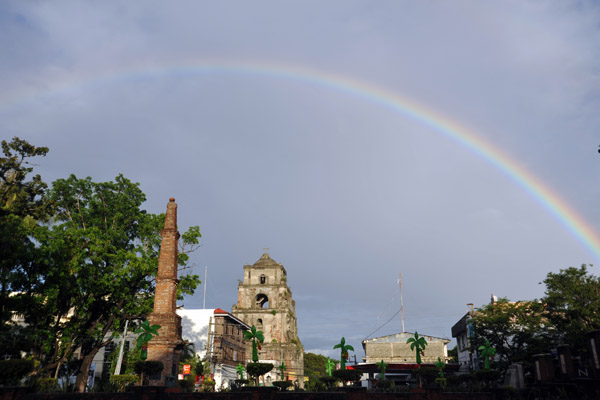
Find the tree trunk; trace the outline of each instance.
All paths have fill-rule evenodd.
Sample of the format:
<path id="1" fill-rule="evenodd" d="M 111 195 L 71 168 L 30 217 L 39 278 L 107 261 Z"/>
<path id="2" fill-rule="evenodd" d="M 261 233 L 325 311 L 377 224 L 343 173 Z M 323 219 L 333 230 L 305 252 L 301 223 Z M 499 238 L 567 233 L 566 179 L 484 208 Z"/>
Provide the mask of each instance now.
<path id="1" fill-rule="evenodd" d="M 100 348 L 98 347 L 93 347 L 89 353 L 83 356 L 81 364 L 76 374 L 75 391 L 79 393 L 83 393 L 86 388 L 89 371 L 94 358 Z"/>

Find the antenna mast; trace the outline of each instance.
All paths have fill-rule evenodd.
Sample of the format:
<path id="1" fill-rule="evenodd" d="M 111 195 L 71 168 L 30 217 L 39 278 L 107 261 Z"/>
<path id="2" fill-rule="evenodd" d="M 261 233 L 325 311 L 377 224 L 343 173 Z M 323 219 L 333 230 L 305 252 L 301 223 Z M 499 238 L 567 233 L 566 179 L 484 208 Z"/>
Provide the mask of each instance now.
<path id="1" fill-rule="evenodd" d="M 402 329 L 402 333 L 406 332 L 405 331 L 404 318 L 403 304 L 402 291 L 402 275 L 400 272 L 398 282 L 400 290 L 400 294 L 401 312 L 401 317 Z"/>

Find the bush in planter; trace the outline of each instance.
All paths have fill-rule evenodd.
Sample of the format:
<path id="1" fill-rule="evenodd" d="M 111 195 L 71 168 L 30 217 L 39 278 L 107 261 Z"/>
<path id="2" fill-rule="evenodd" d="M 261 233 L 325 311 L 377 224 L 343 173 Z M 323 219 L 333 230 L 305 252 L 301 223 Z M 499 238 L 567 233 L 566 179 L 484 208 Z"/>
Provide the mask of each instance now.
<path id="1" fill-rule="evenodd" d="M 255 384 L 257 387 L 259 384 L 259 377 L 263 375 L 272 370 L 274 364 L 266 363 L 253 362 L 246 365 L 246 372 L 250 377 L 254 378 Z"/>
<path id="2" fill-rule="evenodd" d="M 291 381 L 274 381 L 273 384 L 273 386 L 277 387 L 279 390 L 284 391 L 288 388 L 294 385 L 293 384 Z"/>
<path id="3" fill-rule="evenodd" d="M 110 383 L 117 387 L 119 392 L 123 392 L 125 389 L 127 387 L 134 384 L 139 381 L 139 376 L 134 374 L 124 374 L 122 375 L 111 375 L 110 379 Z"/>
<path id="4" fill-rule="evenodd" d="M 11 359 L 0 361 L 0 384 L 7 385 L 18 385 L 21 379 L 27 375 L 33 370 L 34 364 L 33 360 L 21 359 Z"/>
<path id="5" fill-rule="evenodd" d="M 389 391 L 393 391 L 395 387 L 394 381 L 390 380 L 382 379 L 377 382 L 376 386 L 377 390 L 386 392 Z"/>
<path id="6" fill-rule="evenodd" d="M 421 378 L 423 382 L 424 386 L 432 386 L 435 384 L 435 380 L 439 375 L 438 369 L 434 367 L 428 366 L 420 366 L 417 370 L 417 372 Z"/>
<path id="7" fill-rule="evenodd" d="M 242 386 L 247 385 L 250 381 L 246 379 L 237 379 L 233 381 L 232 381 L 230 385 L 231 390 L 234 391 L 239 391 Z"/>
<path id="8" fill-rule="evenodd" d="M 502 373 L 497 370 L 479 370 L 475 372 L 475 377 L 478 382 L 485 388 L 493 388 L 497 386 L 497 380 L 501 377 Z"/>
<path id="9" fill-rule="evenodd" d="M 360 378 L 361 374 L 359 371 L 346 369 L 340 369 L 332 372 L 332 375 L 342 382 L 344 386 L 346 386 L 346 382 L 349 381 L 356 381 Z"/>
<path id="10" fill-rule="evenodd" d="M 318 380 L 319 385 L 315 385 L 316 387 L 315 386 L 316 391 L 322 389 L 318 386 L 322 386 L 325 390 L 331 390 L 339 380 L 338 378 L 334 376 L 330 376 L 326 375 L 327 376 L 321 376 Z"/>

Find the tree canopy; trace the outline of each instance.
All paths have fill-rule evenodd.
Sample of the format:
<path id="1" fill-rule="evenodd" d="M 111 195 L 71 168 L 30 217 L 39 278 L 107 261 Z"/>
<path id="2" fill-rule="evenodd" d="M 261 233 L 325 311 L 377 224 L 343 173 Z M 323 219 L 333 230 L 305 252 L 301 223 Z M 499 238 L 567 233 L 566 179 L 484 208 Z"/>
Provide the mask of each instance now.
<path id="1" fill-rule="evenodd" d="M 587 265 L 583 265 L 579 268 L 570 267 L 555 273 L 549 272 L 542 283 L 546 286 L 545 296 L 538 300 L 512 302 L 505 298 L 501 298 L 476 310 L 472 316 L 475 328 L 475 346 L 483 346 L 487 340 L 495 350 L 500 362 L 505 365 L 515 362 L 531 363 L 532 355 L 549 352 L 553 348 L 562 344 L 568 344 L 576 355 L 588 352 L 587 337 L 589 332 L 600 329 L 600 279 L 589 272 Z"/>
<path id="2" fill-rule="evenodd" d="M 142 318 L 152 310 L 154 291 L 154 277 L 157 273 L 160 233 L 164 223 L 164 215 L 147 213 L 141 206 L 147 198 L 138 185 L 121 175 L 108 182 L 95 182 L 89 177 L 80 179 L 74 175 L 55 181 L 49 190 L 37 175 L 30 181 L 26 181 L 26 176 L 32 169 L 24 166 L 27 157 L 46 154 L 47 148 L 36 148 L 17 138 L 9 144 L 2 142 L 5 157 L 0 160 L 0 169 L 3 173 L 3 180 L 0 186 L 0 199 L 2 206 L 0 217 L 16 221 L 10 231 L 4 232 L 7 225 L 3 223 L 1 235 L 12 235 L 20 239 L 1 249 L 4 253 L 16 248 L 28 256 L 9 261 L 3 258 L 0 281 L 4 311 L 8 292 L 18 292 L 14 298 L 20 301 L 18 309 L 11 307 L 10 311 L 18 311 L 25 318 L 27 333 L 42 372 L 51 371 L 71 359 L 75 350 L 79 348 L 81 357 L 77 365 L 77 390 L 83 390 L 92 359 L 98 351 L 112 340 L 113 332 L 119 332 L 125 320 L 135 320 Z M 192 227 L 181 235 L 179 265 L 184 268 L 189 259 L 187 252 L 196 248 L 200 234 L 198 227 Z M 197 275 L 180 276 L 179 294 L 192 293 L 200 281 Z"/>
<path id="3" fill-rule="evenodd" d="M 588 271 L 588 267 L 584 264 L 579 268 L 571 267 L 561 270 L 557 273 L 548 273 L 543 283 L 546 287 L 545 295 L 542 300 L 545 305 L 547 315 L 550 322 L 554 327 L 555 341 L 560 344 L 569 344 L 576 352 L 587 352 L 587 334 L 591 331 L 600 329 L 600 282 L 600 278 L 593 275 Z"/>

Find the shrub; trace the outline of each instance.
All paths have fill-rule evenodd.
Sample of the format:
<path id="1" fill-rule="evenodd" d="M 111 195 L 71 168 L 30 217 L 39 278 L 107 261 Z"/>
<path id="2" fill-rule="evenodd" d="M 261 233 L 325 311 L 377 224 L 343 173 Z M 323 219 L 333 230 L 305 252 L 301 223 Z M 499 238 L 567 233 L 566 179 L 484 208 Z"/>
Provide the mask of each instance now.
<path id="1" fill-rule="evenodd" d="M 273 386 L 277 387 L 279 390 L 284 391 L 288 388 L 294 385 L 293 384 L 291 381 L 274 381 L 273 384 Z"/>
<path id="2" fill-rule="evenodd" d="M 110 383 L 116 386 L 119 392 L 124 392 L 125 388 L 138 382 L 139 378 L 136 374 L 125 374 L 121 375 L 110 375 Z"/>
<path id="3" fill-rule="evenodd" d="M 246 370 L 249 376 L 253 377 L 258 386 L 258 378 L 265 374 L 273 369 L 273 364 L 267 363 L 248 363 L 246 366 Z"/>
<path id="4" fill-rule="evenodd" d="M 361 374 L 359 371 L 348 369 L 340 369 L 332 372 L 332 375 L 344 383 L 348 381 L 355 381 L 359 379 L 360 379 Z"/>
<path id="5" fill-rule="evenodd" d="M 59 391 L 58 380 L 59 379 L 53 378 L 43 377 L 45 378 L 38 378 L 35 382 L 33 386 L 37 392 L 44 393 L 53 393 Z"/>
<path id="6" fill-rule="evenodd" d="M 391 380 L 383 379 L 385 380 L 380 380 L 378 381 L 376 386 L 378 390 L 385 391 L 391 391 L 393 390 L 395 386 L 393 381 Z"/>
<path id="7" fill-rule="evenodd" d="M 323 387 L 327 390 L 331 390 L 331 388 L 339 381 L 338 377 L 325 375 L 326 376 L 321 376 L 318 381 L 321 385 Z"/>
<path id="8" fill-rule="evenodd" d="M 194 391 L 195 387 L 195 378 L 192 376 L 187 376 L 182 380 L 178 380 L 177 383 L 177 387 L 181 388 L 182 392 L 189 393 Z"/>
<path id="9" fill-rule="evenodd" d="M 21 359 L 10 359 L 0 361 L 0 384 L 7 385 L 18 385 L 21 379 L 33 371 L 34 364 L 33 360 Z"/>

